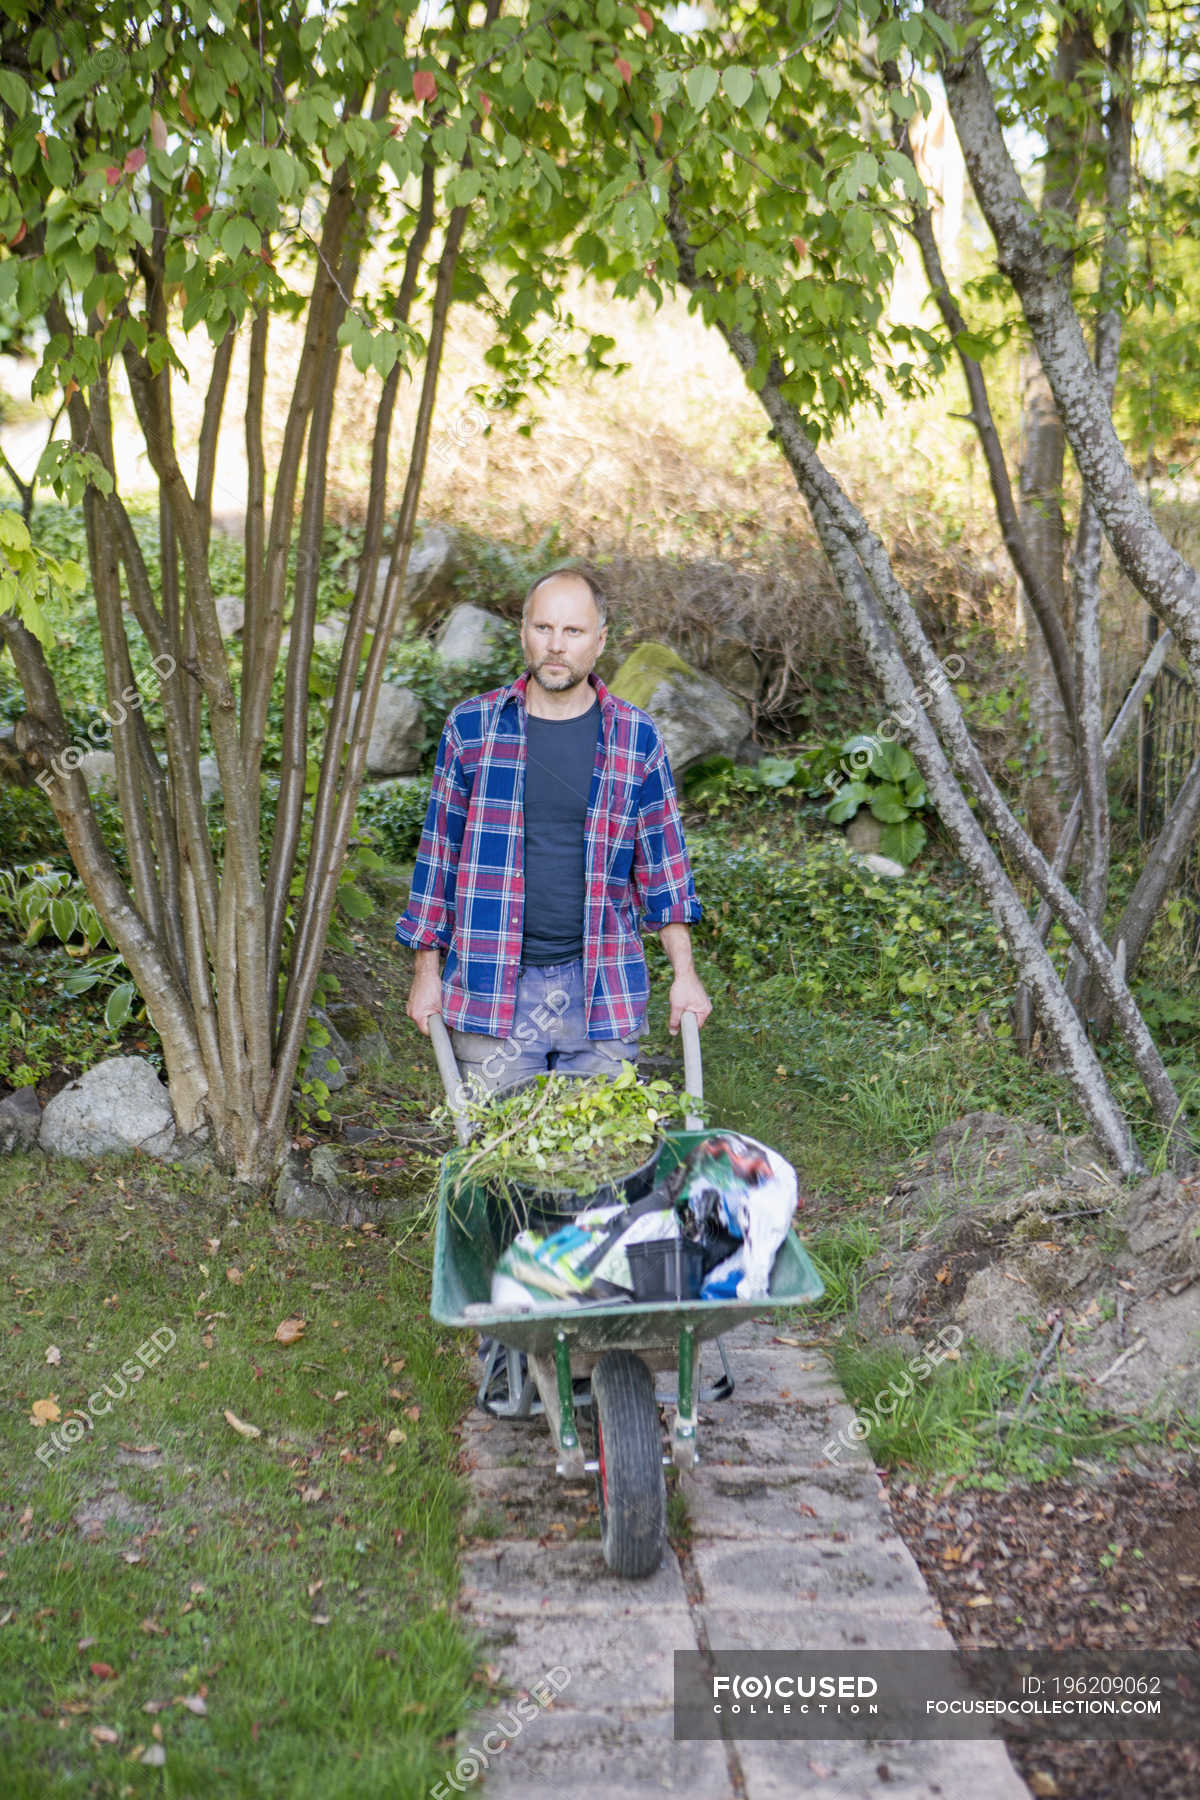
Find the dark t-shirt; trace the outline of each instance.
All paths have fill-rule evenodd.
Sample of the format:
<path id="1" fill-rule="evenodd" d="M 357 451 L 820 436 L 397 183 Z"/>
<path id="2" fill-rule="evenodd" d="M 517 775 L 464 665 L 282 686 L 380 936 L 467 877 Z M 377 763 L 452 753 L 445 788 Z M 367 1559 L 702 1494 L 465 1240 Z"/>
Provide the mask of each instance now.
<path id="1" fill-rule="evenodd" d="M 526 715 L 527 751 L 524 803 L 524 909 L 523 962 L 534 966 L 571 961 L 582 954 L 585 895 L 585 825 L 597 744 L 602 728 L 601 709 L 596 701 L 586 713 L 567 720 L 553 720 Z"/>

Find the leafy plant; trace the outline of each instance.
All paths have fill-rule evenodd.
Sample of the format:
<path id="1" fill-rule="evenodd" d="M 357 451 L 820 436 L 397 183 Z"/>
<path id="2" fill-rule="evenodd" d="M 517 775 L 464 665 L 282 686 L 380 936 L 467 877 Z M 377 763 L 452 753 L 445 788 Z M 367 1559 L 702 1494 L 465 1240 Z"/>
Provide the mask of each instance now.
<path id="1" fill-rule="evenodd" d="M 926 829 L 916 815 L 927 806 L 925 784 L 909 751 L 901 745 L 872 734 L 859 733 L 843 741 L 836 763 L 831 763 L 829 749 L 824 749 L 811 763 L 813 779 L 806 791 L 816 798 L 849 768 L 850 776 L 839 780 L 833 798 L 825 804 L 823 811 L 832 824 L 848 822 L 865 805 L 884 828 L 880 847 L 883 854 L 906 866 L 918 855 L 926 840 Z"/>
<path id="2" fill-rule="evenodd" d="M 693 1110 L 696 1105 L 661 1078 L 642 1084 L 629 1062 L 614 1079 L 602 1075 L 583 1078 L 547 1073 L 507 1095 L 465 1099 L 464 1112 L 476 1128 L 476 1142 L 456 1170 L 455 1189 L 458 1193 L 469 1178 L 511 1197 L 518 1186 L 589 1193 L 646 1162 L 670 1122 Z M 434 1116 L 440 1123 L 450 1122 L 449 1107 L 442 1107 Z"/>
<path id="3" fill-rule="evenodd" d="M 136 1000 L 136 987 L 127 977 L 125 959 L 115 950 L 97 958 L 93 953 L 108 939 L 104 927 L 81 882 L 74 875 L 43 863 L 0 870 L 0 917 L 6 916 L 28 948 L 38 944 L 48 933 L 60 943 L 70 957 L 83 961 L 83 966 L 66 974 L 61 983 L 63 993 L 73 999 L 100 986 L 110 988 L 104 1008 L 104 1024 L 110 1035 L 115 1036 L 130 1017 Z"/>
<path id="4" fill-rule="evenodd" d="M 356 814 L 356 830 L 366 833 L 379 854 L 394 863 L 406 863 L 416 856 L 429 798 L 428 786 L 424 781 L 402 785 L 390 783 L 365 786 L 360 794 Z"/>
<path id="5" fill-rule="evenodd" d="M 727 756 L 709 756 L 689 770 L 682 779 L 685 798 L 714 812 L 726 811 L 738 798 L 749 798 L 763 805 L 785 790 L 819 803 L 824 817 L 832 824 L 845 824 L 865 805 L 884 827 L 880 850 L 905 866 L 914 861 L 926 842 L 927 829 L 918 816 L 928 805 L 923 779 L 909 751 L 898 743 L 862 731 L 842 739 L 826 740 L 787 756 L 766 756 L 754 765 L 738 766 Z"/>

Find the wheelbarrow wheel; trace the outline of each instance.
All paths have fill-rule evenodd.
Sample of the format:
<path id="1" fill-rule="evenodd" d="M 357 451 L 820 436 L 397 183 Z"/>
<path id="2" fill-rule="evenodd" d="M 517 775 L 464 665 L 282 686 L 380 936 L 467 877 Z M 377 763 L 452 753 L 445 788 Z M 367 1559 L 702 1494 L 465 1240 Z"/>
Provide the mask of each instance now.
<path id="1" fill-rule="evenodd" d="M 598 1465 L 597 1476 L 603 1553 L 609 1568 L 622 1577 L 643 1578 L 652 1574 L 661 1562 L 666 1536 L 666 1497 L 658 1410 L 652 1374 L 640 1357 L 629 1351 L 609 1351 L 596 1362 L 592 1375 L 592 1406 Z"/>

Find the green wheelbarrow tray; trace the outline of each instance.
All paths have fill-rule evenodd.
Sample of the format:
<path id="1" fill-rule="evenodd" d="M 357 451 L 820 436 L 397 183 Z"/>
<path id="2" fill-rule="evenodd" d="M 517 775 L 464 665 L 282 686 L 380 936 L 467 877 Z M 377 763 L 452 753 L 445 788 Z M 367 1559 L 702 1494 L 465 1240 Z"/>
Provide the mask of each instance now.
<path id="1" fill-rule="evenodd" d="M 796 1306 L 821 1298 L 824 1285 L 793 1229 L 777 1251 L 766 1299 L 592 1304 L 568 1303 L 531 1312 L 487 1308 L 493 1268 L 500 1254 L 497 1211 L 484 1187 L 466 1182 L 456 1195 L 453 1187 L 461 1153 L 451 1152 L 442 1163 L 435 1242 L 431 1312 L 437 1323 L 483 1333 L 527 1354 L 559 1454 L 558 1473 L 578 1477 L 586 1467 L 574 1416 L 573 1379 L 590 1374 L 597 1358 L 613 1350 L 635 1352 L 652 1369 L 678 1369 L 678 1402 L 672 1438 L 673 1461 L 679 1466 L 692 1466 L 697 1456 L 694 1393 L 695 1346 L 769 1310 Z M 667 1173 L 716 1128 L 668 1132 L 656 1168 L 656 1179 Z"/>
<path id="2" fill-rule="evenodd" d="M 442 1163 L 433 1273 L 431 1316 L 440 1324 L 479 1331 L 528 1354 L 552 1355 L 564 1339 L 570 1352 L 599 1354 L 613 1347 L 641 1351 L 673 1347 L 686 1329 L 697 1343 L 712 1338 L 769 1309 L 803 1304 L 821 1298 L 822 1282 L 793 1229 L 776 1254 L 767 1299 L 586 1304 L 564 1302 L 560 1308 L 531 1311 L 480 1310 L 489 1301 L 492 1271 L 504 1245 L 498 1241 L 496 1210 L 485 1189 L 467 1181 L 457 1195 L 453 1192 L 460 1154 L 452 1151 Z M 668 1132 L 655 1169 L 656 1182 L 685 1158 L 691 1149 L 719 1128 Z"/>

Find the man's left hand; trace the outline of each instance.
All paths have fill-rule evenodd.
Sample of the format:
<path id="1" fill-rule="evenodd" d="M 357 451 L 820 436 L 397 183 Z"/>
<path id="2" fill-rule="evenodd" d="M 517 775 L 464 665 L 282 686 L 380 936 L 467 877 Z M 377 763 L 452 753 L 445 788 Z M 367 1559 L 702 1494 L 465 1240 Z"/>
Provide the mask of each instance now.
<path id="1" fill-rule="evenodd" d="M 691 1010 L 696 1014 L 698 1026 L 703 1026 L 712 1009 L 712 1004 L 694 968 L 686 973 L 676 975 L 672 982 L 669 995 L 670 1005 L 669 1031 L 672 1036 L 678 1033 L 683 1012 Z"/>

